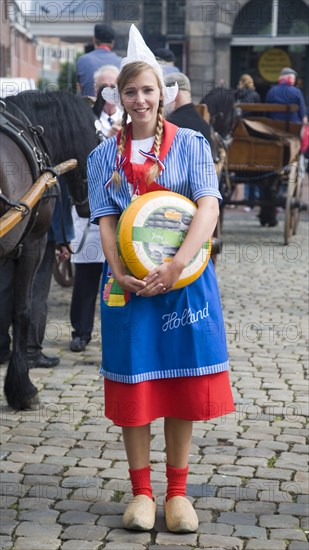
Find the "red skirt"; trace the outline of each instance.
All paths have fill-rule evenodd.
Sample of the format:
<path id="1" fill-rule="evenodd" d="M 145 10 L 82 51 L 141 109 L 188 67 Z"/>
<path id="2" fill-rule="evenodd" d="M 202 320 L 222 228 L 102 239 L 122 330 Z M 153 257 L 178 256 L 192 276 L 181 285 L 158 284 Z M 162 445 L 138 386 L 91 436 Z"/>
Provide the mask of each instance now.
<path id="1" fill-rule="evenodd" d="M 201 376 L 162 379 L 147 381 L 135 384 L 130 384 L 115 382 L 105 378 L 104 382 L 105 398 L 105 416 L 113 421 L 117 426 L 140 426 L 145 425 L 158 418 L 163 417 L 179 418 L 185 420 L 206 420 L 224 415 L 234 411 L 234 404 L 229 379 L 228 370 L 220 373 Z"/>

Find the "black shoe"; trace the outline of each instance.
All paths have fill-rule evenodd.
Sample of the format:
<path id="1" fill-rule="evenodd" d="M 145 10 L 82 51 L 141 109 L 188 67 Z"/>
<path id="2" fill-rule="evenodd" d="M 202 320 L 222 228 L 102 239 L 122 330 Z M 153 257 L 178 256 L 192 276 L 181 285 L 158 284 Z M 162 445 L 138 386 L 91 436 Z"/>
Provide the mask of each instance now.
<path id="1" fill-rule="evenodd" d="M 0 364 L 3 364 L 9 361 L 11 357 L 12 353 L 9 349 L 8 351 L 0 353 Z"/>
<path id="2" fill-rule="evenodd" d="M 84 339 L 78 336 L 75 336 L 70 343 L 70 350 L 73 352 L 79 352 L 84 351 L 88 342 Z"/>
<path id="3" fill-rule="evenodd" d="M 58 365 L 60 361 L 60 357 L 49 357 L 45 355 L 41 352 L 40 355 L 33 358 L 32 358 L 28 356 L 27 360 L 29 368 L 29 369 L 34 368 L 49 368 L 54 367 Z"/>

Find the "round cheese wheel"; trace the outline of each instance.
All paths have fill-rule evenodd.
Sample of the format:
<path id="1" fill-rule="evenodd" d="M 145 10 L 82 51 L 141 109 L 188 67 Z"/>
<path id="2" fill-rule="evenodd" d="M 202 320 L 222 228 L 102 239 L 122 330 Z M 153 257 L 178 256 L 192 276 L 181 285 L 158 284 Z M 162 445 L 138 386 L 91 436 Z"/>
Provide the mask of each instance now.
<path id="1" fill-rule="evenodd" d="M 157 266 L 172 260 L 185 238 L 193 217 L 197 209 L 194 203 L 185 197 L 177 193 L 162 191 L 156 191 L 144 194 L 132 201 L 120 217 L 117 227 L 117 245 L 119 254 L 129 272 L 137 278 L 142 279 L 153 269 Z M 211 238 L 200 249 L 183 271 L 179 279 L 173 287 L 174 289 L 183 287 L 191 283 L 199 277 L 207 265 L 211 251 Z"/>

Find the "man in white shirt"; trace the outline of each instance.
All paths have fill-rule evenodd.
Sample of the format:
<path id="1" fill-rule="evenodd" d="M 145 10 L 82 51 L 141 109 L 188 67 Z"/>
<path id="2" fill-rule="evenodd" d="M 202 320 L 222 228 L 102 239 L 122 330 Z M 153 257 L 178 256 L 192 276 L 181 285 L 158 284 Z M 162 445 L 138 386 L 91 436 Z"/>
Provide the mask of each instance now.
<path id="1" fill-rule="evenodd" d="M 97 100 L 94 107 L 94 111 L 101 123 L 104 137 L 112 137 L 117 134 L 120 127 L 122 115 L 122 110 L 113 104 L 107 102 L 101 97 L 101 92 L 104 87 L 114 86 L 119 73 L 119 69 L 112 65 L 103 65 L 94 73 L 94 88 Z"/>

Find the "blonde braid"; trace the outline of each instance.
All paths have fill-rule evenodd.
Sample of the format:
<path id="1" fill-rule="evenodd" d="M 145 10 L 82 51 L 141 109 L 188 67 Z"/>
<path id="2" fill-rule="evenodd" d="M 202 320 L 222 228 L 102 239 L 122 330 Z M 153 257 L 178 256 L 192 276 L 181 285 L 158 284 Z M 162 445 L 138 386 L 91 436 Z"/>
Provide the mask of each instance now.
<path id="1" fill-rule="evenodd" d="M 122 117 L 121 126 L 121 134 L 120 141 L 118 147 L 118 153 L 121 155 L 123 151 L 126 140 L 127 132 L 127 112 L 124 110 Z M 121 185 L 122 181 L 120 173 L 116 170 L 115 169 L 112 175 L 112 180 L 118 188 Z"/>
<path id="2" fill-rule="evenodd" d="M 160 151 L 160 147 L 162 142 L 163 134 L 163 102 L 164 101 L 160 100 L 157 117 L 157 124 L 155 137 L 154 144 L 154 154 L 159 157 Z M 146 181 L 148 184 L 156 180 L 156 179 L 160 174 L 161 171 L 158 163 L 154 163 L 147 174 Z"/>

